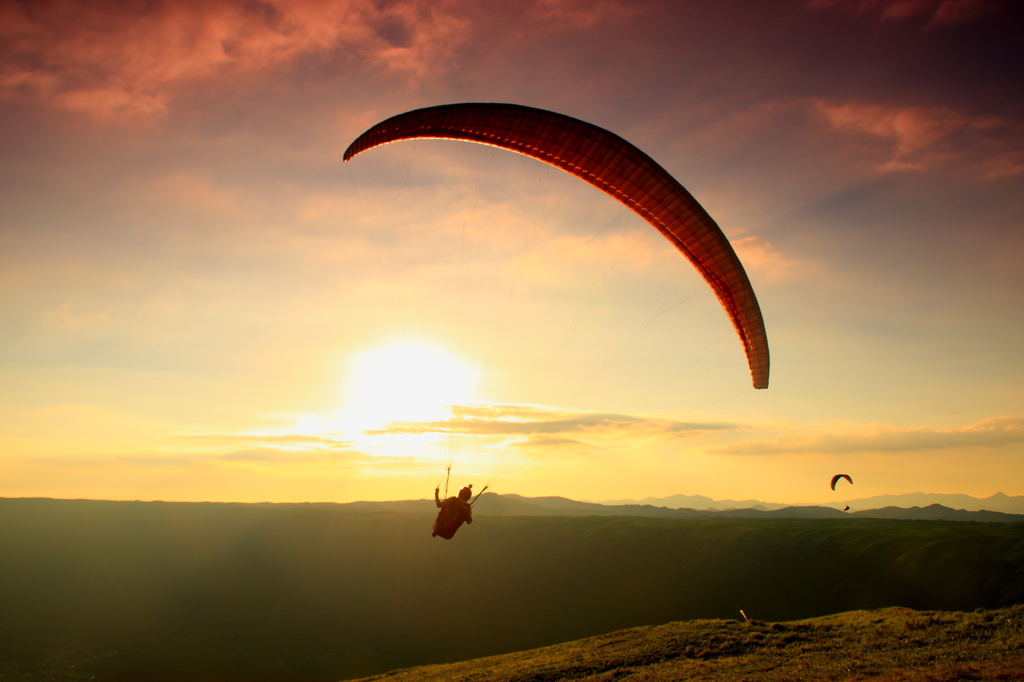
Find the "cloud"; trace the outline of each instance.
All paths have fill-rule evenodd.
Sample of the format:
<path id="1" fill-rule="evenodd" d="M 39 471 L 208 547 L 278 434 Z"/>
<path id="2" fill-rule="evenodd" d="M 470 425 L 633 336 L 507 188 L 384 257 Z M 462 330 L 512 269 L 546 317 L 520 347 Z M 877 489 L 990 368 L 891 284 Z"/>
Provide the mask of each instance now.
<path id="1" fill-rule="evenodd" d="M 221 463 L 284 463 L 345 462 L 354 463 L 376 459 L 372 456 L 353 448 L 351 442 L 330 437 L 299 434 L 174 433 L 173 438 L 186 440 L 195 445 L 190 453 L 178 453 L 171 455 L 147 455 L 118 460 L 135 464 L 163 466 Z"/>
<path id="2" fill-rule="evenodd" d="M 1003 9 L 1003 3 L 998 0 L 810 0 L 807 4 L 809 8 L 839 7 L 854 15 L 876 14 L 881 21 L 907 20 L 921 18 L 927 18 L 926 26 L 962 24 Z"/>
<path id="3" fill-rule="evenodd" d="M 518 464 L 516 456 L 524 456 L 533 461 L 543 461 L 550 463 L 558 461 L 567 462 L 571 461 L 601 459 L 606 453 L 603 447 L 577 439 L 558 436 L 536 435 L 506 442 L 501 445 L 502 449 L 507 451 L 504 457 L 498 460 L 512 469 Z"/>
<path id="4" fill-rule="evenodd" d="M 983 175 L 983 179 L 994 180 L 1024 174 L 1024 149 L 1017 149 L 1008 151 L 985 160 L 982 165 Z"/>
<path id="5" fill-rule="evenodd" d="M 266 447 L 262 448 L 251 448 L 236 450 L 214 458 L 215 461 L 240 462 L 306 463 L 328 461 L 348 461 L 363 454 L 353 450 L 328 448 L 319 449 L 289 450 Z"/>
<path id="6" fill-rule="evenodd" d="M 349 446 L 350 442 L 322 436 L 314 436 L 299 434 L 263 435 L 220 433 L 199 433 L 193 434 L 183 433 L 174 435 L 174 437 L 210 443 L 270 443 L 283 446 L 304 447 L 318 446 L 336 448 L 344 448 Z"/>
<path id="7" fill-rule="evenodd" d="M 747 441 L 707 450 L 717 454 L 762 455 L 806 453 L 841 454 L 876 452 L 894 453 L 974 447 L 998 448 L 1013 443 L 1024 441 L 1024 417 L 997 417 L 985 420 L 961 429 L 944 430 L 914 429 L 903 430 L 893 427 L 880 425 L 861 433 L 784 434 L 771 441 Z"/>
<path id="8" fill-rule="evenodd" d="M 820 100 L 816 104 L 819 111 L 835 129 L 843 131 L 857 131 L 894 139 L 897 144 L 897 155 L 906 155 L 930 145 L 967 124 L 965 117 L 947 108 L 935 108 L 927 109 L 920 107 L 901 109 L 876 105 L 855 104 L 835 105 Z"/>
<path id="9" fill-rule="evenodd" d="M 134 454 L 109 457 L 45 457 L 34 459 L 38 462 L 66 466 L 99 466 L 188 467 L 249 463 L 254 464 L 291 464 L 336 463 L 355 464 L 377 462 L 377 458 L 355 450 L 343 449 L 292 449 L 268 447 L 244 447 L 219 451 L 199 449 L 188 452 L 154 453 Z"/>
<path id="10" fill-rule="evenodd" d="M 587 27 L 602 21 L 613 20 L 621 20 L 637 9 L 625 3 L 605 0 L 538 0 L 533 7 L 533 13 L 542 19 L 559 23 L 572 25 L 578 27 Z"/>
<path id="11" fill-rule="evenodd" d="M 768 242 L 760 237 L 751 236 L 730 241 L 733 247 L 746 269 L 763 275 L 766 279 L 774 281 L 779 280 L 796 279 L 815 270 L 815 265 L 809 262 L 787 257 Z"/>
<path id="12" fill-rule="evenodd" d="M 148 3 L 126 3 L 108 0 L 86 3 L 73 0 L 47 0 L 30 3 L 3 3 L 0 15 L 0 96 L 29 96 L 63 108 L 107 118 L 148 117 L 166 110 L 177 86 L 191 81 L 232 76 L 282 65 L 308 54 L 339 55 L 353 59 L 367 68 L 379 68 L 421 78 L 450 55 L 467 28 L 467 21 L 452 12 L 452 1 L 408 0 L 384 3 L 367 0 L 265 0 L 256 3 L 239 0 L 158 0 Z"/>
<path id="13" fill-rule="evenodd" d="M 930 20 L 930 25 L 953 24 L 964 23 L 1002 9 L 1002 3 L 998 0 L 943 0 L 935 10 Z"/>
<path id="14" fill-rule="evenodd" d="M 52 327 L 64 332 L 95 332 L 104 331 L 108 328 L 110 321 L 107 311 L 98 312 L 94 311 L 86 311 L 71 307 L 68 303 L 63 303 L 54 308 L 44 309 L 41 313 L 42 320 Z"/>
<path id="15" fill-rule="evenodd" d="M 578 286 L 580 271 L 592 271 L 599 282 L 616 270 L 649 271 L 655 268 L 656 246 L 664 249 L 662 242 L 653 238 L 656 234 L 645 226 L 626 234 L 617 234 L 585 236 L 559 235 L 542 240 L 536 248 L 522 256 L 512 267 L 521 268 L 529 277 L 531 283 L 566 286 Z"/>
<path id="16" fill-rule="evenodd" d="M 839 104 L 811 98 L 807 103 L 813 113 L 833 129 L 843 133 L 864 135 L 889 141 L 893 146 L 890 158 L 876 168 L 881 171 L 915 171 L 955 162 L 981 169 L 979 175 L 987 180 L 1024 173 L 1022 164 L 1024 149 L 1024 124 L 992 117 L 975 116 L 947 107 L 902 106 L 857 102 Z"/>
<path id="17" fill-rule="evenodd" d="M 818 97 L 771 98 L 736 110 L 701 128 L 693 137 L 699 151 L 712 150 L 724 157 L 742 158 L 753 149 L 771 150 L 781 170 L 783 159 L 796 168 L 815 158 L 814 171 L 807 168 L 798 176 L 800 189 L 816 182 L 828 183 L 833 176 L 867 172 L 879 173 L 953 171 L 970 178 L 992 180 L 1024 174 L 1024 121 L 991 115 L 978 115 L 960 108 L 941 106 L 908 105 L 898 102 L 826 99 Z M 776 186 L 786 177 L 775 178 Z"/>
<path id="18" fill-rule="evenodd" d="M 382 457 L 365 453 L 329 439 L 304 438 L 295 436 L 282 437 L 278 440 L 272 437 L 254 438 L 242 435 L 220 434 L 221 438 L 212 438 L 233 445 L 216 447 L 200 446 L 184 452 L 145 453 L 86 459 L 78 458 L 42 458 L 36 461 L 65 465 L 167 467 L 216 467 L 236 465 L 332 465 L 376 467 L 388 461 L 405 461 L 405 458 Z"/>
<path id="19" fill-rule="evenodd" d="M 585 443 L 576 439 L 562 437 L 540 436 L 536 436 L 517 442 L 517 446 L 525 449 L 558 447 L 567 446 L 585 446 Z"/>
<path id="20" fill-rule="evenodd" d="M 552 438 L 562 434 L 655 436 L 660 435 L 679 435 L 733 429 L 734 425 L 722 423 L 694 423 L 628 415 L 600 413 L 579 414 L 519 405 L 474 406 L 453 406 L 453 418 L 427 422 L 394 422 L 378 430 L 366 431 L 367 435 L 384 435 L 438 433 L 455 433 L 480 436 L 541 435 Z M 547 441 L 548 446 L 555 441 Z"/>

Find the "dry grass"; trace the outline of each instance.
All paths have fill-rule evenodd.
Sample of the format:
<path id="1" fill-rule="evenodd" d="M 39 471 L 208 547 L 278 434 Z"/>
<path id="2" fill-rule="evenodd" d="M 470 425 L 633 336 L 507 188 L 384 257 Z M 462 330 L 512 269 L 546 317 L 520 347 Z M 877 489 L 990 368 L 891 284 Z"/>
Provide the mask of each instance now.
<path id="1" fill-rule="evenodd" d="M 919 612 L 903 608 L 857 611 L 806 620 L 780 623 L 721 621 L 693 621 L 630 629 L 544 648 L 452 664 L 417 667 L 370 678 L 392 682 L 462 681 L 485 682 L 553 682 L 557 680 L 653 682 L 696 680 L 763 682 L 810 680 L 928 682 L 951 682 L 955 680 L 1024 680 L 1024 604 L 1008 608 L 970 613 L 948 612 Z"/>

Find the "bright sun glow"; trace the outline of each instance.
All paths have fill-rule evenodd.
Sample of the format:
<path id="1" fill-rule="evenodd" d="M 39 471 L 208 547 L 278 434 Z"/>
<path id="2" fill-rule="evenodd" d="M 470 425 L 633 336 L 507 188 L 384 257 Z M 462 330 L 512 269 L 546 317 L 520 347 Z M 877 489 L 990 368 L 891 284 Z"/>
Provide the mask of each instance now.
<path id="1" fill-rule="evenodd" d="M 363 429 L 376 427 L 390 422 L 439 420 L 449 416 L 448 406 L 472 402 L 481 375 L 476 369 L 454 358 L 436 347 L 416 342 L 397 342 L 362 354 L 354 361 L 347 388 L 347 402 L 346 411 L 352 423 Z"/>

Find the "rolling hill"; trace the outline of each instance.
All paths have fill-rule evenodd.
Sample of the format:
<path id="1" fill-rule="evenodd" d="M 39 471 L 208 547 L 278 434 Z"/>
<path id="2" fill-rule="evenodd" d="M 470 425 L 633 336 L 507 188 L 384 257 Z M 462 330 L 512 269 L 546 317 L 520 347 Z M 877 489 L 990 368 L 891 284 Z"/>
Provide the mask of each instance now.
<path id="1" fill-rule="evenodd" d="M 614 680 L 628 682 L 677 682 L 707 680 L 718 682 L 790 682 L 798 680 L 835 681 L 877 679 L 922 682 L 965 680 L 1024 680 L 1024 606 L 1005 609 L 972 613 L 922 612 L 899 608 L 859 611 L 787 623 L 723 621 L 694 621 L 631 629 L 539 649 L 445 665 L 425 666 L 368 678 L 364 682 L 506 682 L 572 680 L 583 682 Z"/>

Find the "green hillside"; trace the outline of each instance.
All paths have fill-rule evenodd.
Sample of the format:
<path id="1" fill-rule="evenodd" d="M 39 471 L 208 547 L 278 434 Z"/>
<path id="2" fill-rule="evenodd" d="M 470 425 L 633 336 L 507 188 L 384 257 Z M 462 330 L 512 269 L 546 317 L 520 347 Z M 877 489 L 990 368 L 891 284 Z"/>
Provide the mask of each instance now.
<path id="1" fill-rule="evenodd" d="M 974 613 L 920 612 L 899 608 L 853 612 L 787 623 L 719 621 L 694 621 L 631 629 L 535 650 L 445 665 L 425 666 L 366 679 L 391 682 L 504 682 L 572 680 L 580 682 L 616 681 L 627 682 L 673 682 L 707 680 L 718 682 L 780 682 L 882 679 L 906 682 L 951 682 L 955 680 L 1024 680 L 1024 608 L 1019 607 Z"/>
<path id="2" fill-rule="evenodd" d="M 61 670 L 103 680 L 335 680 L 424 664 L 458 661 L 544 646 L 636 626 L 701 618 L 736 619 L 741 608 L 753 619 L 779 621 L 891 606 L 928 610 L 974 610 L 1024 602 L 1024 525 L 851 519 L 653 519 L 622 517 L 481 517 L 450 541 L 430 537 L 430 513 L 368 513 L 332 506 L 159 503 L 0 499 L 0 674 Z"/>

